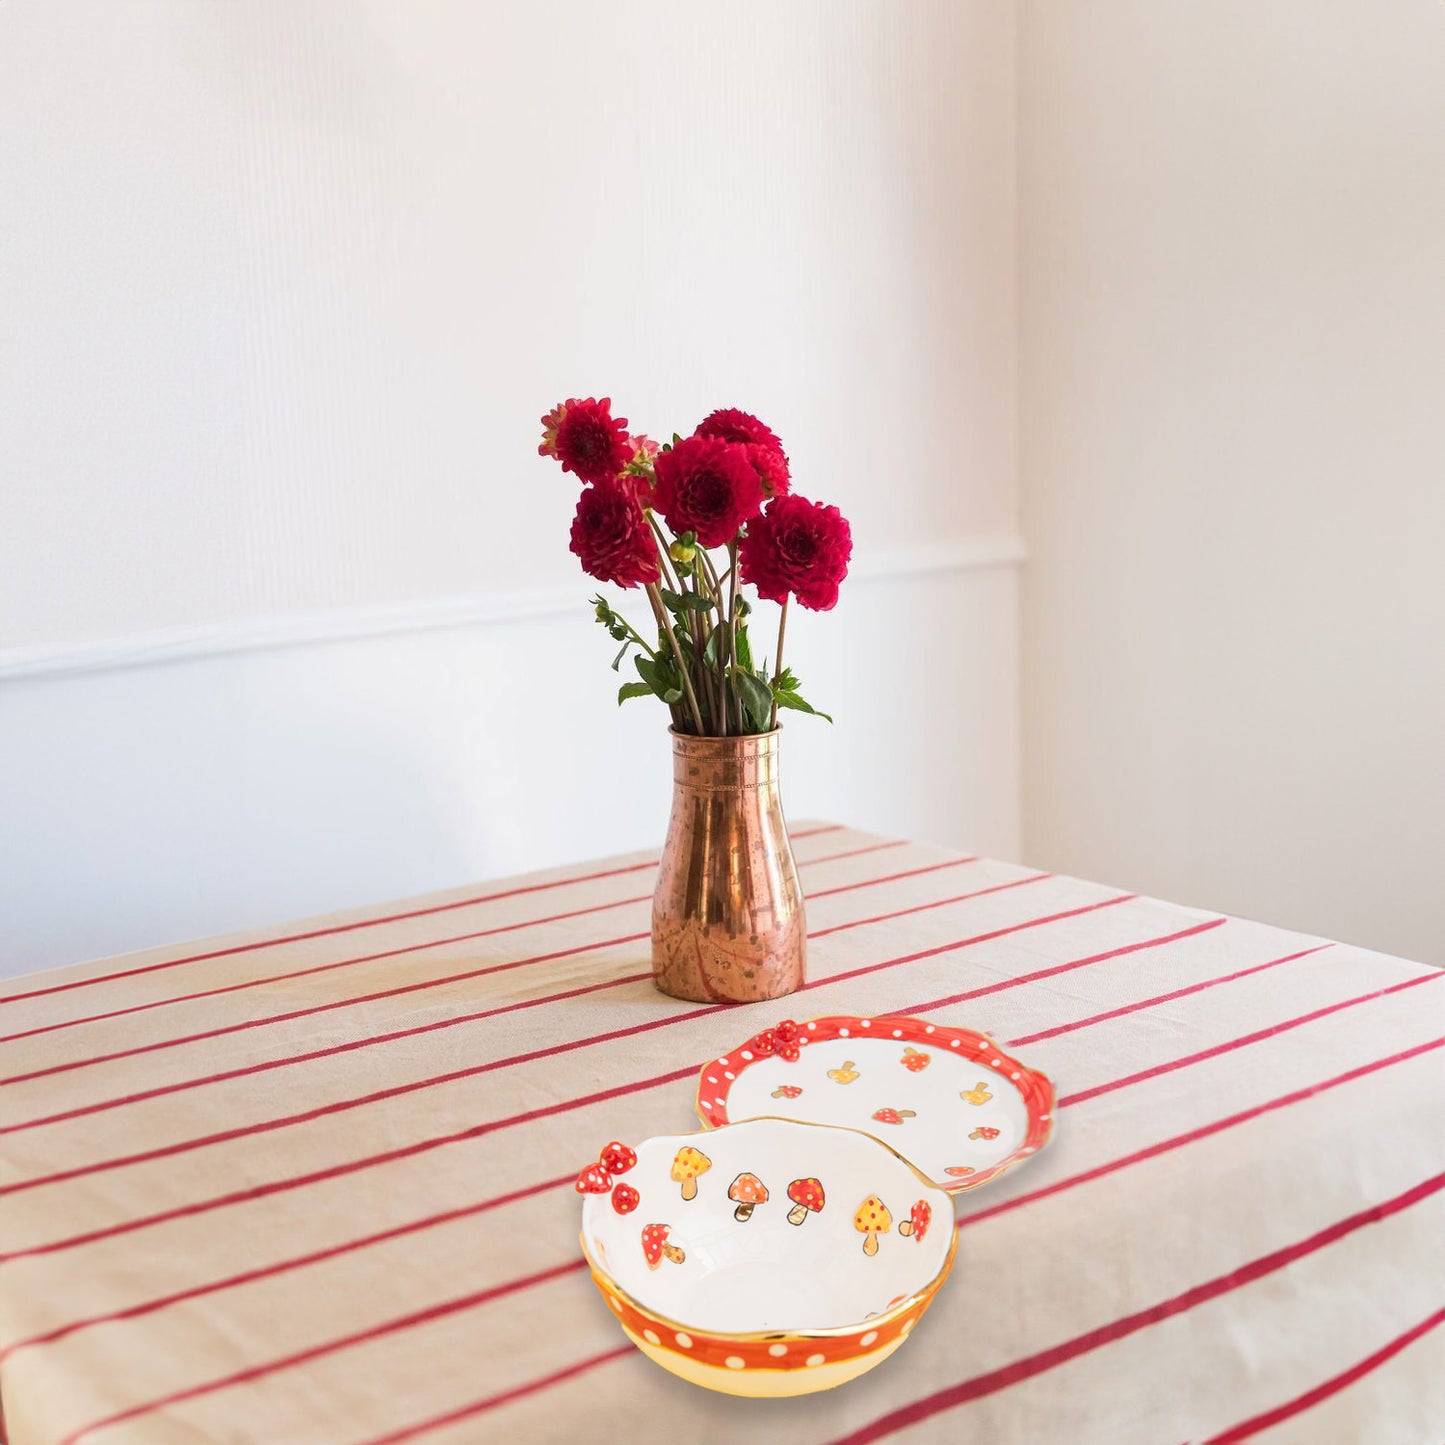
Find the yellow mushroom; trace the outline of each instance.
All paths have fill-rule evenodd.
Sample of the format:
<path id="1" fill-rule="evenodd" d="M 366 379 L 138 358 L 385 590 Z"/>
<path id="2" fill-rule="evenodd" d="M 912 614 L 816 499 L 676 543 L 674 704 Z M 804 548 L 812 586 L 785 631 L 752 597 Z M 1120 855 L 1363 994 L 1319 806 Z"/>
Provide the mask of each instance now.
<path id="1" fill-rule="evenodd" d="M 697 1177 L 712 1167 L 712 1161 L 698 1150 L 689 1146 L 685 1146 L 677 1152 L 672 1165 L 671 1176 L 672 1180 L 681 1184 L 681 1196 L 683 1200 L 691 1200 L 697 1196 Z"/>
<path id="2" fill-rule="evenodd" d="M 891 1213 L 877 1196 L 871 1194 L 864 1201 L 855 1215 L 854 1224 L 855 1229 L 865 1234 L 864 1253 L 870 1256 L 876 1255 L 878 1248 L 878 1235 L 889 1230 L 893 1222 Z"/>

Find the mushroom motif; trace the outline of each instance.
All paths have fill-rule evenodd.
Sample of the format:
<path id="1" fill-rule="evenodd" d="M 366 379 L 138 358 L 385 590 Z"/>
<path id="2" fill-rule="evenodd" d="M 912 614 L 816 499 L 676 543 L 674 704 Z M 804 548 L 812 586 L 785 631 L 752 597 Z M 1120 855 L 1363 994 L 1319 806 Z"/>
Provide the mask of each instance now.
<path id="1" fill-rule="evenodd" d="M 947 1166 L 944 1171 L 951 1176 L 961 1177 L 965 1177 L 972 1174 L 977 1170 L 972 1166 Z"/>
<path id="2" fill-rule="evenodd" d="M 681 1184 L 681 1196 L 684 1201 L 695 1199 L 697 1193 L 697 1177 L 712 1167 L 712 1161 L 698 1150 L 686 1145 L 678 1151 L 672 1164 L 671 1175 L 672 1180 Z"/>
<path id="3" fill-rule="evenodd" d="M 640 1196 L 637 1190 L 631 1186 L 624 1183 L 618 1183 L 611 1192 L 611 1203 L 614 1211 L 621 1215 L 625 1215 L 633 1211 L 640 1202 Z"/>
<path id="4" fill-rule="evenodd" d="M 928 1067 L 931 1062 L 931 1056 L 917 1050 L 910 1046 L 906 1046 L 902 1057 L 900 1061 L 904 1067 L 914 1072 L 919 1072 Z"/>
<path id="5" fill-rule="evenodd" d="M 614 1175 L 624 1174 L 636 1165 L 638 1157 L 634 1150 L 618 1141 L 613 1140 L 600 1151 L 599 1162 Z"/>
<path id="6" fill-rule="evenodd" d="M 901 1124 L 905 1118 L 917 1117 L 914 1110 L 897 1110 L 886 1107 L 873 1112 L 872 1118 L 880 1122 L 891 1124 Z"/>
<path id="7" fill-rule="evenodd" d="M 800 1058 L 800 1045 L 806 1041 L 798 1024 L 794 1020 L 786 1019 L 779 1022 L 773 1030 L 776 1042 L 776 1052 L 784 1061 L 795 1062 Z"/>
<path id="8" fill-rule="evenodd" d="M 607 1169 L 600 1162 L 588 1165 L 577 1177 L 574 1187 L 577 1193 L 605 1194 L 612 1189 L 613 1181 Z"/>
<path id="9" fill-rule="evenodd" d="M 770 1193 L 756 1175 L 744 1172 L 737 1177 L 729 1188 L 728 1197 L 738 1205 L 733 1217 L 739 1222 L 746 1222 L 751 1216 L 755 1206 L 767 1202 Z"/>
<path id="10" fill-rule="evenodd" d="M 972 1091 L 961 1091 L 960 1098 L 972 1105 L 982 1105 L 992 1098 L 985 1081 L 980 1081 Z"/>
<path id="11" fill-rule="evenodd" d="M 794 1099 L 800 1096 L 803 1090 L 800 1086 L 790 1085 L 782 1085 L 771 1093 L 771 1097 L 778 1098 Z"/>
<path id="12" fill-rule="evenodd" d="M 854 1228 L 866 1236 L 863 1248 L 866 1255 L 875 1256 L 878 1250 L 878 1236 L 891 1228 L 893 1220 L 891 1214 L 881 1200 L 876 1195 L 870 1195 L 864 1201 L 855 1215 Z"/>
<path id="13" fill-rule="evenodd" d="M 980 1126 L 972 1131 L 968 1137 L 972 1140 L 991 1140 L 997 1138 L 1000 1132 L 997 1128 L 986 1126 Z"/>
<path id="14" fill-rule="evenodd" d="M 827 1071 L 827 1077 L 840 1084 L 848 1084 L 856 1080 L 860 1075 L 854 1070 L 853 1061 L 844 1061 L 841 1068 Z"/>
<path id="15" fill-rule="evenodd" d="M 932 1211 L 927 1201 L 918 1199 L 912 1206 L 909 1219 L 900 1223 L 897 1232 L 906 1237 L 911 1236 L 921 1243 L 931 1222 Z"/>
<path id="16" fill-rule="evenodd" d="M 685 1259 L 685 1252 L 680 1248 L 667 1242 L 671 1227 L 664 1224 L 649 1224 L 642 1230 L 641 1241 L 644 1254 L 649 1269 L 656 1270 L 664 1257 L 674 1263 L 681 1264 Z"/>
<path id="17" fill-rule="evenodd" d="M 787 1195 L 795 1206 L 787 1215 L 788 1222 L 796 1226 L 803 1224 L 809 1212 L 818 1212 L 823 1209 L 825 1201 L 823 1186 L 817 1178 L 809 1177 L 792 1181 L 788 1186 Z"/>

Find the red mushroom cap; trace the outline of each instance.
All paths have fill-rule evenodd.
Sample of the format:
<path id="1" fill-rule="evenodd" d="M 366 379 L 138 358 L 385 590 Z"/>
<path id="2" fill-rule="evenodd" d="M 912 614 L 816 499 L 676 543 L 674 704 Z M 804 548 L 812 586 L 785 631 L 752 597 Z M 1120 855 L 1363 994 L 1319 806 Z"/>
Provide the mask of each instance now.
<path id="1" fill-rule="evenodd" d="M 577 1193 L 607 1194 L 612 1188 L 613 1181 L 607 1169 L 600 1162 L 588 1165 L 579 1175 L 574 1186 Z"/>
<path id="2" fill-rule="evenodd" d="M 817 1178 L 809 1177 L 796 1180 L 789 1184 L 787 1191 L 788 1198 L 793 1202 L 815 1212 L 824 1208 L 825 1198 L 823 1187 Z"/>
<path id="3" fill-rule="evenodd" d="M 636 1165 L 638 1156 L 634 1150 L 622 1143 L 614 1140 L 608 1143 L 600 1152 L 600 1163 L 614 1175 L 625 1173 Z"/>
<path id="4" fill-rule="evenodd" d="M 649 1267 L 656 1268 L 663 1257 L 663 1247 L 670 1233 L 670 1226 L 663 1224 L 651 1224 L 644 1227 L 641 1234 L 641 1241 L 644 1255 Z"/>
<path id="5" fill-rule="evenodd" d="M 912 1206 L 911 1217 L 915 1239 L 921 1242 L 931 1222 L 932 1210 L 927 1201 L 919 1200 Z"/>
<path id="6" fill-rule="evenodd" d="M 640 1202 L 639 1192 L 631 1186 L 624 1183 L 618 1183 L 612 1191 L 611 1199 L 612 1207 L 618 1214 L 625 1215 L 635 1209 Z"/>

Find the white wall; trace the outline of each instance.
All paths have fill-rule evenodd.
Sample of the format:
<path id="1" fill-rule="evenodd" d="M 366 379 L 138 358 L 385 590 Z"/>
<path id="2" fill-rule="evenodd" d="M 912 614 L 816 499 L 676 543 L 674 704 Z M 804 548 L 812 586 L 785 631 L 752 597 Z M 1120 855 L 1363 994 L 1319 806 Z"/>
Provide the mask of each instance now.
<path id="1" fill-rule="evenodd" d="M 839 728 L 801 721 L 788 734 L 788 808 L 1011 855 L 1017 850 L 1014 132 L 1014 12 L 989 0 L 758 0 L 707 8 L 650 0 L 624 4 L 286 0 L 200 6 L 191 0 L 60 0 L 0 9 L 0 973 L 651 843 L 663 830 L 669 767 L 659 714 L 612 707 L 609 655 L 564 542 L 575 488 L 535 454 L 538 415 L 560 395 L 609 391 L 635 424 L 662 435 L 728 403 L 760 411 L 785 435 L 801 491 L 836 500 L 854 522 L 859 578 L 836 615 L 791 629 L 790 656 Z"/>
<path id="2" fill-rule="evenodd" d="M 1032 861 L 1445 964 L 1445 133 L 1445 11 L 1426 0 L 1377 5 L 1350 0 L 1053 3 L 1025 0 L 1020 13 L 1021 474 L 1030 557 L 1025 588 L 1025 848 Z"/>

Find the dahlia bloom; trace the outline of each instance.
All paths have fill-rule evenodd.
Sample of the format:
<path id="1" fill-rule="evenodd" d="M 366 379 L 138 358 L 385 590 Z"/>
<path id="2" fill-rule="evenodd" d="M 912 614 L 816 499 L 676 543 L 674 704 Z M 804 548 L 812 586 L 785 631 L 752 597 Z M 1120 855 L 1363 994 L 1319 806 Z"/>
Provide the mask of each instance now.
<path id="1" fill-rule="evenodd" d="M 772 499 L 760 517 L 751 523 L 738 552 L 742 580 L 754 586 L 763 599 L 781 604 L 791 595 L 809 610 L 830 610 L 837 602 L 840 584 L 846 575 L 852 549 L 851 528 L 837 508 L 792 495 Z"/>
<path id="2" fill-rule="evenodd" d="M 774 432 L 756 416 L 734 408 L 715 410 L 696 428 L 695 435 L 719 438 L 744 445 L 763 485 L 766 497 L 781 495 L 788 493 L 790 478 L 789 465 L 780 440 Z"/>
<path id="3" fill-rule="evenodd" d="M 580 560 L 584 571 L 595 578 L 627 588 L 656 583 L 661 573 L 653 534 L 630 486 L 614 478 L 604 478 L 582 489 L 571 530 L 570 549 Z"/>
<path id="4" fill-rule="evenodd" d="M 564 471 L 571 471 L 585 483 L 594 483 L 615 478 L 634 456 L 633 444 L 627 433 L 627 419 L 612 417 L 610 399 L 575 398 L 561 403 L 541 418 L 544 431 L 538 454 L 558 458 Z"/>
<path id="5" fill-rule="evenodd" d="M 757 515 L 763 501 L 763 486 L 744 446 L 716 438 L 693 436 L 676 443 L 671 449 L 658 455 L 654 466 L 656 482 L 652 507 L 663 516 L 675 535 L 692 531 L 705 549 L 732 543 L 740 528 Z"/>

